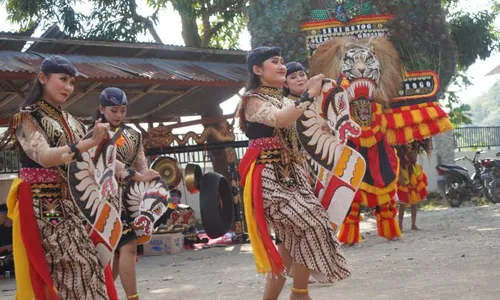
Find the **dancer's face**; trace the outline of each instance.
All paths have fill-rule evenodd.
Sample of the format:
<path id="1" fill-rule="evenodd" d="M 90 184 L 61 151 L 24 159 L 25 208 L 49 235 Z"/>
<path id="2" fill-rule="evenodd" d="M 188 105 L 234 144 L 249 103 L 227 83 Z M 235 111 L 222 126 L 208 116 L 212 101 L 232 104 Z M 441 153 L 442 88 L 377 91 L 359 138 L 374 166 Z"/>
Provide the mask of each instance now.
<path id="1" fill-rule="evenodd" d="M 119 126 L 124 120 L 126 116 L 127 108 L 124 104 L 119 106 L 114 106 L 100 107 L 100 111 L 104 116 L 107 121 L 113 126 Z"/>
<path id="2" fill-rule="evenodd" d="M 280 56 L 275 56 L 264 61 L 261 66 L 254 66 L 253 69 L 254 73 L 260 77 L 261 84 L 264 86 L 268 86 L 272 87 L 281 88 L 285 81 L 286 72 L 287 70 L 282 57 Z"/>
<path id="3" fill-rule="evenodd" d="M 60 105 L 66 102 L 66 101 L 74 91 L 74 84 L 75 80 L 74 77 L 68 75 L 63 73 L 55 73 L 47 75 L 41 72 L 38 78 L 43 86 L 43 99 L 56 106 Z"/>
<path id="4" fill-rule="evenodd" d="M 288 75 L 286 78 L 285 86 L 290 90 L 290 92 L 296 95 L 302 95 L 305 91 L 307 87 L 306 86 L 306 85 L 308 78 L 305 72 L 301 70 L 301 71 L 294 72 Z"/>

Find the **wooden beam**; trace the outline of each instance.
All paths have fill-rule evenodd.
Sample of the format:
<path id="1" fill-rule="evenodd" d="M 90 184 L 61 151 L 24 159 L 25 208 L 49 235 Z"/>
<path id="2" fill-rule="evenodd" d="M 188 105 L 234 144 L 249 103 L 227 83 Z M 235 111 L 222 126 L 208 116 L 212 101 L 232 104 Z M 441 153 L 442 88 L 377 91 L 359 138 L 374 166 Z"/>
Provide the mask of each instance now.
<path id="1" fill-rule="evenodd" d="M 11 102 L 18 97 L 20 96 L 16 93 L 17 94 L 13 94 L 4 99 L 0 102 L 0 109 L 7 105 Z M 21 91 L 25 91 L 30 85 L 30 82 L 27 82 L 21 86 L 20 89 Z M 22 97 L 21 98 L 22 100 Z"/>
<path id="2" fill-rule="evenodd" d="M 85 91 L 77 93 L 73 97 L 69 99 L 62 105 L 64 109 L 66 109 L 80 99 L 91 92 L 91 91 L 95 89 L 102 84 L 100 83 L 102 82 L 95 82 L 89 86 Z"/>
<path id="3" fill-rule="evenodd" d="M 144 91 L 136 95 L 132 98 L 128 100 L 128 104 L 131 104 L 135 102 L 144 96 L 148 94 L 152 91 L 161 86 L 161 84 L 156 84 L 149 87 Z"/>
<path id="4" fill-rule="evenodd" d="M 211 81 L 191 80 L 169 79 L 160 79 L 138 78 L 97 78 L 78 76 L 76 78 L 77 82 L 94 82 L 98 79 L 101 83 L 124 84 L 130 83 L 133 84 L 145 84 L 149 85 L 154 84 L 160 84 L 170 86 L 174 85 L 179 86 L 202 86 L 225 87 L 237 87 L 242 88 L 246 85 L 246 80 L 242 81 Z M 0 72 L 1 79 L 24 80 L 30 80 L 35 79 L 36 73 L 20 72 Z"/>
<path id="5" fill-rule="evenodd" d="M 145 49 L 145 48 L 143 49 L 135 55 L 133 56 L 137 58 L 144 56 L 143 55 L 150 51 L 150 49 Z"/>
<path id="6" fill-rule="evenodd" d="M 72 46 L 62 53 L 65 54 L 70 54 L 72 53 L 79 48 L 80 48 L 80 45 L 74 45 Z"/>
<path id="7" fill-rule="evenodd" d="M 199 125 L 217 123 L 223 120 L 230 119 L 235 117 L 235 114 L 231 114 L 229 115 L 225 115 L 214 117 L 209 117 L 191 121 L 183 122 L 175 124 L 164 126 L 169 130 L 176 128 L 186 127 L 188 126 Z"/>
<path id="8" fill-rule="evenodd" d="M 147 132 L 144 127 L 141 126 L 139 122 L 134 122 L 133 124 L 140 130 L 143 136 L 144 136 L 148 133 Z"/>
<path id="9" fill-rule="evenodd" d="M 25 96 L 24 92 L 14 83 L 12 81 L 6 80 L 5 83 L 6 85 L 18 95 L 20 96 L 18 97 L 24 98 Z"/>
<path id="10" fill-rule="evenodd" d="M 153 94 L 172 95 L 177 95 L 182 94 L 185 92 L 181 90 L 155 90 L 157 89 L 148 91 L 149 94 Z M 121 88 L 127 95 L 132 94 L 137 94 L 144 93 L 146 89 L 125 89 Z M 97 90 L 93 90 L 88 93 L 89 94 L 99 94 L 103 91 Z M 85 89 L 80 90 L 76 91 L 76 93 L 80 93 L 85 91 Z M 13 93 L 11 92 L 4 92 L 7 93 Z M 2 93 L 1 91 L 0 94 Z"/>
<path id="11" fill-rule="evenodd" d="M 146 113 L 142 114 L 138 116 L 134 116 L 130 118 L 127 119 L 131 120 L 144 119 L 149 116 L 169 105 L 190 94 L 200 89 L 202 87 L 200 86 L 195 86 L 190 88 L 184 93 L 179 95 L 178 95 L 167 100 L 163 103 L 150 111 Z"/>

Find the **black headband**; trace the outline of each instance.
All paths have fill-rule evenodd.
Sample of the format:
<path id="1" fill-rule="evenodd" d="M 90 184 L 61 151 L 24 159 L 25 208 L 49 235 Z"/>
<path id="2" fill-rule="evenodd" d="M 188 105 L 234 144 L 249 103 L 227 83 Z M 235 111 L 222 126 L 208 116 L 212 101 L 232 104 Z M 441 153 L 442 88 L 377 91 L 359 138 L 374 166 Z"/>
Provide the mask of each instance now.
<path id="1" fill-rule="evenodd" d="M 247 68 L 250 74 L 253 74 L 253 66 L 257 65 L 261 65 L 264 61 L 275 56 L 281 56 L 281 49 L 278 47 L 274 47 L 262 46 L 254 49 L 248 52 L 246 63 Z"/>
<path id="2" fill-rule="evenodd" d="M 286 76 L 287 77 L 291 74 L 298 71 L 305 71 L 305 69 L 303 65 L 301 63 L 297 62 L 290 62 L 286 64 L 287 71 Z"/>
<path id="3" fill-rule="evenodd" d="M 77 71 L 77 70 L 73 64 L 63 57 L 57 55 L 53 55 L 43 60 L 43 61 L 40 67 L 40 71 L 46 74 L 61 73 L 74 77 Z"/>
<path id="4" fill-rule="evenodd" d="M 126 95 L 121 89 L 113 87 L 109 87 L 105 89 L 101 92 L 100 99 L 100 105 L 104 107 L 113 106 L 127 105 L 127 99 Z"/>

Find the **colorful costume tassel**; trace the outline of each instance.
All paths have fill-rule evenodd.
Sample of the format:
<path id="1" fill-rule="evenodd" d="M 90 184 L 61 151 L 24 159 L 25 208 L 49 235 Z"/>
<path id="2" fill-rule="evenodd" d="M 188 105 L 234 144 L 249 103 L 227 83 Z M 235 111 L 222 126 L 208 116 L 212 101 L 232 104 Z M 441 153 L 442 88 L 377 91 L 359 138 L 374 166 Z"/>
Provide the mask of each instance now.
<path id="1" fill-rule="evenodd" d="M 401 233 L 398 222 L 396 221 L 397 209 L 396 204 L 394 200 L 390 201 L 390 202 L 377 207 L 375 214 L 377 220 L 378 234 L 379 236 L 384 237 L 390 241 L 396 237 L 400 237 Z"/>
<path id="2" fill-rule="evenodd" d="M 351 206 L 350 211 L 346 217 L 339 231 L 338 238 L 341 243 L 352 245 L 361 242 L 362 240 L 359 227 L 360 221 L 362 220 L 362 216 L 360 214 L 360 202 L 353 202 Z"/>

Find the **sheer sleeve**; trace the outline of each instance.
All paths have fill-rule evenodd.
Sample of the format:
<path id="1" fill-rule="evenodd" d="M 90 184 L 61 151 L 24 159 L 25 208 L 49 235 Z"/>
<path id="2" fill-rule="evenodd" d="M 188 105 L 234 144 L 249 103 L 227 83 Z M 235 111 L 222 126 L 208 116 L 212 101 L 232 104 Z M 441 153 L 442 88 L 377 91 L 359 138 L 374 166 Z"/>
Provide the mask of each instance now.
<path id="1" fill-rule="evenodd" d="M 274 106 L 270 103 L 258 98 L 253 97 L 246 100 L 245 113 L 245 117 L 247 121 L 252 122 L 261 123 L 271 127 L 275 127 L 279 128 L 288 126 L 294 123 L 300 116 L 304 110 L 299 107 L 296 107 L 294 103 L 286 102 L 288 103 L 285 107 L 281 109 Z"/>
<path id="2" fill-rule="evenodd" d="M 16 138 L 19 144 L 28 157 L 40 165 L 47 168 L 50 164 L 46 164 L 51 148 L 43 134 L 40 128 L 28 117 L 23 117 L 21 122 L 18 126 L 16 130 Z"/>
<path id="3" fill-rule="evenodd" d="M 141 143 L 139 146 L 138 152 L 134 162 L 135 170 L 136 170 L 141 173 L 143 173 L 147 170 L 149 169 L 148 166 L 147 160 L 145 156 L 145 153 L 143 144 Z"/>

